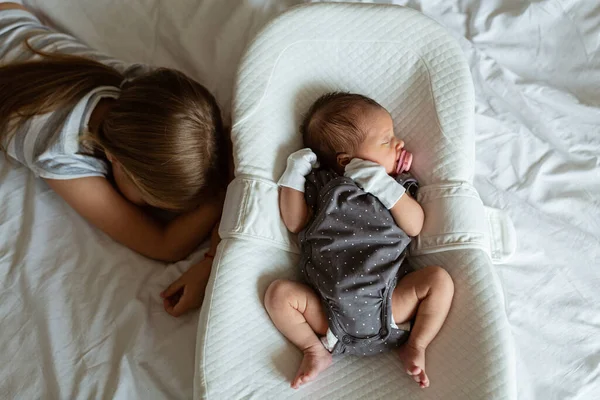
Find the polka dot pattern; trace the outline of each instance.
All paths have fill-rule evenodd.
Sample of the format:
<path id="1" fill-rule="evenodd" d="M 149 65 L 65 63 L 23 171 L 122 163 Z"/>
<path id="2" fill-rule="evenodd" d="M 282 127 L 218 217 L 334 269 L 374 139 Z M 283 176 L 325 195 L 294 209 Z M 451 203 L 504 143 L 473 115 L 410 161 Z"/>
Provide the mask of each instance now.
<path id="1" fill-rule="evenodd" d="M 307 178 L 305 193 L 306 200 L 314 215 L 313 219 L 299 235 L 303 255 L 301 271 L 311 286 L 320 294 L 330 321 L 330 329 L 339 340 L 333 352 L 361 355 L 372 355 L 390 347 L 395 347 L 407 340 L 408 332 L 392 328 L 391 296 L 398 280 L 412 270 L 404 260 L 410 239 L 396 224 L 391 214 L 376 197 L 363 191 L 351 179 L 343 177 L 330 170 L 314 170 Z"/>

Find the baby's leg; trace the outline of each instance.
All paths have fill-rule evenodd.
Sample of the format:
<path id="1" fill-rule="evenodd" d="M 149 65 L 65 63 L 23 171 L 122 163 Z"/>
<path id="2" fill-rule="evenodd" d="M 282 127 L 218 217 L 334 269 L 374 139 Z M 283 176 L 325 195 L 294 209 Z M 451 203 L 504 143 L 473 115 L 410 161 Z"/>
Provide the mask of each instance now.
<path id="1" fill-rule="evenodd" d="M 318 296 L 310 287 L 296 282 L 284 280 L 275 280 L 268 288 L 265 295 L 265 307 L 275 325 L 281 333 L 301 350 L 303 351 L 304 357 L 296 376 L 290 386 L 295 389 L 304 384 L 311 381 L 322 371 L 329 367 L 332 362 L 332 357 L 322 344 L 317 335 L 325 335 L 328 328 L 327 318 L 322 308 L 321 302 Z"/>
<path id="2" fill-rule="evenodd" d="M 431 266 L 408 274 L 400 280 L 392 295 L 392 310 L 395 323 L 404 323 L 416 317 L 408 341 L 400 348 L 399 353 L 407 372 L 423 387 L 429 387 L 429 379 L 425 371 L 425 350 L 440 330 L 447 316 L 452 300 L 454 292 L 453 282 L 449 274 L 440 267 Z"/>

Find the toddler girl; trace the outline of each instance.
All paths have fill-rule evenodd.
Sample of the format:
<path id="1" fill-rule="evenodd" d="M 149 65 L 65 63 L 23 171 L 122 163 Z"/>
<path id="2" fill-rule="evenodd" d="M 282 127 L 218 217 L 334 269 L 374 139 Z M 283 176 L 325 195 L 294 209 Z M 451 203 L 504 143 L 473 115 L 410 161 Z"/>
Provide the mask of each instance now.
<path id="1" fill-rule="evenodd" d="M 176 261 L 186 257 L 209 236 L 220 218 L 224 189 L 228 180 L 227 167 L 226 135 L 217 102 L 206 88 L 178 71 L 162 68 L 151 70 L 138 64 L 126 69 L 123 63 L 98 53 L 70 36 L 56 32 L 45 26 L 22 6 L 15 3 L 0 3 L 0 146 L 12 160 L 21 163 L 42 179 L 83 217 L 120 243 L 148 257 L 165 261 Z M 165 298 L 165 308 L 176 316 L 199 303 L 211 267 L 208 262 L 192 269 L 177 290 L 183 289 L 184 297 Z M 152 218 L 146 210 L 150 208 L 166 210 L 180 215 L 167 223 Z"/>

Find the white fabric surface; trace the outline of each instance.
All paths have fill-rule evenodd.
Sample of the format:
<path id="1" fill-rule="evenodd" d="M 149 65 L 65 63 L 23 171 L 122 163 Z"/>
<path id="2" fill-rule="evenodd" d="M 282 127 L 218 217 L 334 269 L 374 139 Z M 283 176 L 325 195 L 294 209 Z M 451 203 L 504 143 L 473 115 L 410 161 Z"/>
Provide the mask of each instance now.
<path id="1" fill-rule="evenodd" d="M 489 258 L 484 253 L 485 214 L 481 201 L 471 186 L 474 161 L 474 105 L 472 81 L 462 51 L 446 30 L 430 19 L 410 8 L 376 5 L 316 4 L 292 10 L 269 25 L 248 49 L 239 69 L 234 101 L 232 138 L 236 163 L 236 179 L 231 185 L 219 232 L 226 242 L 213 266 L 215 281 L 202 312 L 198 331 L 196 397 L 211 399 L 234 398 L 387 399 L 392 393 L 399 398 L 461 399 L 507 399 L 516 397 L 514 353 L 500 289 Z M 421 183 L 418 198 L 428 218 L 408 260 L 420 266 L 443 265 L 455 280 L 456 293 L 451 311 L 438 338 L 427 351 L 427 369 L 433 385 L 424 392 L 404 372 L 395 353 L 371 357 L 334 357 L 334 365 L 312 384 L 295 391 L 288 387 L 293 376 L 286 373 L 299 365 L 299 351 L 286 342 L 267 317 L 262 300 L 265 280 L 280 276 L 288 277 L 298 271 L 298 254 L 290 258 L 284 243 L 291 238 L 283 225 L 277 205 L 277 191 L 265 189 L 273 185 L 285 167 L 285 156 L 303 146 L 297 129 L 306 110 L 320 95 L 337 89 L 362 93 L 374 98 L 391 113 L 396 133 L 415 157 L 411 171 Z M 238 329 L 237 312 L 253 322 L 251 329 Z M 274 356 L 289 364 L 283 371 Z M 235 187 L 244 186 L 241 197 Z M 261 207 L 262 202 L 275 206 Z"/>
<path id="2" fill-rule="evenodd" d="M 0 399 L 29 399 L 42 398 L 71 399 L 113 398 L 191 398 L 194 357 L 190 349 L 194 347 L 197 317 L 194 313 L 177 320 L 164 312 L 159 292 L 191 264 L 188 260 L 168 267 L 146 259 L 117 244 L 83 220 L 40 180 L 35 178 L 25 167 L 18 167 L 0 154 L 0 337 L 0 352 L 3 362 L 0 372 Z"/>
<path id="3" fill-rule="evenodd" d="M 513 219 L 518 239 L 517 254 L 508 262 L 496 267 L 504 289 L 506 309 L 517 351 L 517 380 L 519 399 L 594 399 L 600 390 L 600 293 L 600 242 L 600 181 L 598 156 L 600 152 L 600 11 L 596 1 L 580 0 L 532 2 L 463 0 L 395 0 L 397 4 L 412 6 L 437 20 L 455 34 L 468 57 L 475 88 L 476 187 L 485 204 L 504 209 Z M 130 391 L 116 398 L 190 398 L 193 363 L 189 346 L 193 346 L 196 325 L 192 318 L 178 326 L 158 311 L 158 299 L 150 297 L 188 265 L 184 264 L 166 269 L 138 258 L 86 225 L 40 182 L 0 160 L 0 352 L 9 360 L 0 367 L 0 398 L 36 398 L 42 393 L 61 393 L 63 398 L 109 398 L 119 387 Z M 248 41 L 265 22 L 299 0 L 190 0 L 174 2 L 155 0 L 36 0 L 27 2 L 53 23 L 99 49 L 124 60 L 176 66 L 207 84 L 227 108 L 239 58 Z M 144 317 L 131 323 L 142 327 L 139 334 L 165 339 L 161 351 L 139 339 L 134 341 L 110 332 L 130 332 L 129 325 L 115 318 L 128 302 L 134 304 Z M 109 361 L 74 366 L 93 345 L 97 337 L 107 337 L 101 352 Z M 286 372 L 282 380 L 294 373 L 296 364 L 274 356 L 275 363 Z M 51 331 L 45 327 L 60 318 L 67 322 Z M 135 354 L 144 354 L 144 363 L 129 362 Z M 167 373 L 168 387 L 161 385 L 160 372 Z M 101 272 L 107 281 L 99 288 L 97 277 Z M 266 287 L 268 276 L 251 295 Z M 149 315 L 161 320 L 149 324 Z"/>

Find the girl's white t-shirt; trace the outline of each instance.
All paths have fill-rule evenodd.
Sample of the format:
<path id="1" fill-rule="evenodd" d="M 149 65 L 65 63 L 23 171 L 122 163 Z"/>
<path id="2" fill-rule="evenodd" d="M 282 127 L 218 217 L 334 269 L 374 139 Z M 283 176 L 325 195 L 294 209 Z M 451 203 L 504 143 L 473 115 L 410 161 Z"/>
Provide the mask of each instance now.
<path id="1" fill-rule="evenodd" d="M 81 145 L 80 137 L 88 132 L 88 124 L 92 111 L 102 98 L 118 98 L 120 93 L 119 87 L 97 87 L 82 98 L 74 107 L 67 109 L 58 109 L 51 113 L 34 117 L 29 120 L 12 134 L 9 143 L 2 143 L 7 149 L 9 156 L 27 167 L 39 177 L 50 179 L 70 179 L 94 176 L 107 176 L 109 169 L 105 160 L 85 154 Z M 123 73 L 125 77 L 129 79 L 146 71 L 148 67 L 138 64 L 129 66 L 122 62 L 111 58 L 90 48 L 72 36 L 58 32 L 42 24 L 36 16 L 24 10 L 0 10 L 0 65 L 39 59 L 39 56 L 28 50 L 24 43 L 27 39 L 33 48 L 49 53 L 58 53 L 82 56 L 96 60 L 112 67 Z M 2 133 L 0 137 L 9 137 Z"/>

